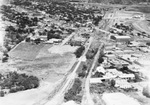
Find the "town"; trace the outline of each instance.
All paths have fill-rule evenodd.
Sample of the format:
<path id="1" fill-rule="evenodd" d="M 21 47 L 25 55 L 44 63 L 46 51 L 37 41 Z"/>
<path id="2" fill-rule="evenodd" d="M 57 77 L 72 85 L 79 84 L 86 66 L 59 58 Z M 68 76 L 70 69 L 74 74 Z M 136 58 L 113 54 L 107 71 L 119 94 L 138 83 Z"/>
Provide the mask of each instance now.
<path id="1" fill-rule="evenodd" d="M 131 5 L 125 4 L 118 4 L 92 3 L 86 0 L 67 0 L 62 1 L 40 0 L 11 0 L 1 6 L 1 17 L 3 26 L 0 31 L 3 31 L 4 35 L 3 41 L 0 49 L 1 62 L 0 63 L 0 102 L 3 105 L 28 105 L 149 105 L 150 103 L 150 55 L 150 13 L 149 2 L 143 2 Z"/>

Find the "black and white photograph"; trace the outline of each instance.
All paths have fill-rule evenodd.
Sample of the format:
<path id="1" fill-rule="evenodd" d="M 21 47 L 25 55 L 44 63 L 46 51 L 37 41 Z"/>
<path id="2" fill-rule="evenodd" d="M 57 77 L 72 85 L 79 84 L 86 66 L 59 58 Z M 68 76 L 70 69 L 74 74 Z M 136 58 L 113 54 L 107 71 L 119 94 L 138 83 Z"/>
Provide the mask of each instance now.
<path id="1" fill-rule="evenodd" d="M 150 105 L 150 0 L 0 0 L 0 105 Z"/>

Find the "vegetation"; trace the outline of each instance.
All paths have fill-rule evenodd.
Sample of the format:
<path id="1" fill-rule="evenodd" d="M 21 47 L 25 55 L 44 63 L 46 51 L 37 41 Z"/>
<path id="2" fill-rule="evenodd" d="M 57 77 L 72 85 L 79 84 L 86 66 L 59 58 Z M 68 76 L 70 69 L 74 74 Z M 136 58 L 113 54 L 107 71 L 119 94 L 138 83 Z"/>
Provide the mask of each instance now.
<path id="1" fill-rule="evenodd" d="M 93 59 L 98 50 L 98 48 L 94 48 L 96 49 L 91 49 L 87 52 L 86 57 L 88 59 Z"/>
<path id="2" fill-rule="evenodd" d="M 80 79 L 76 78 L 73 85 L 71 89 L 69 89 L 67 93 L 66 92 L 64 98 L 66 101 L 73 100 L 79 102 L 81 102 L 81 98 L 82 99 L 80 95 L 81 94 L 79 94 L 82 89 L 81 85 L 82 83 Z"/>
<path id="3" fill-rule="evenodd" d="M 98 63 L 100 63 L 104 62 L 104 59 L 100 56 L 98 60 Z"/>
<path id="4" fill-rule="evenodd" d="M 83 65 L 82 70 L 79 72 L 78 77 L 84 78 L 87 74 L 87 66 L 85 65 Z"/>
<path id="5" fill-rule="evenodd" d="M 122 30 L 126 32 L 129 31 L 131 31 L 129 32 L 133 31 L 133 27 L 130 25 L 131 26 L 127 26 L 121 23 L 122 24 L 117 24 L 116 22 L 115 27 Z"/>
<path id="6" fill-rule="evenodd" d="M 48 30 L 47 37 L 48 40 L 54 38 L 59 39 L 63 38 L 59 35 L 61 34 L 55 34 L 55 31 L 51 29 L 49 32 Z"/>
<path id="7" fill-rule="evenodd" d="M 3 89 L 1 90 L 5 89 L 9 89 L 9 92 L 12 93 L 25 90 L 29 89 L 36 88 L 39 86 L 39 79 L 37 77 L 33 76 L 29 76 L 25 74 L 19 74 L 16 72 L 10 72 L 5 76 L 1 75 L 0 83 L 0 87 Z M 2 91 L 1 94 L 3 94 Z"/>
<path id="8" fill-rule="evenodd" d="M 82 54 L 85 49 L 85 47 L 84 46 L 80 46 L 76 51 L 74 54 L 75 54 L 78 59 Z"/>
<path id="9" fill-rule="evenodd" d="M 113 80 L 109 81 L 111 80 L 106 80 L 104 81 L 102 82 L 104 83 L 92 84 L 90 88 L 91 92 L 98 93 L 98 94 L 102 94 L 106 92 L 108 93 L 121 92 L 134 92 L 138 90 L 135 88 L 130 87 L 132 88 L 126 88 L 122 89 L 124 88 L 114 87 L 115 85 L 115 81 Z"/>
<path id="10" fill-rule="evenodd" d="M 147 96 L 145 97 L 150 98 L 150 87 L 148 86 L 147 86 L 143 88 L 143 92 L 142 92 L 144 96 Z"/>

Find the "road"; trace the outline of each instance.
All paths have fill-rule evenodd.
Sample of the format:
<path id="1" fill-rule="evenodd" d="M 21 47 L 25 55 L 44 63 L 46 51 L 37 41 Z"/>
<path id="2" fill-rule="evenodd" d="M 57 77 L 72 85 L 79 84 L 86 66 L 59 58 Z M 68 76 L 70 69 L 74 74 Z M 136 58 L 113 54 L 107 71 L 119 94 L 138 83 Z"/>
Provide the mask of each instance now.
<path id="1" fill-rule="evenodd" d="M 90 92 L 90 80 L 92 72 L 96 65 L 99 57 L 100 55 L 101 50 L 102 52 L 103 44 L 101 44 L 94 58 L 94 59 L 93 63 L 91 67 L 88 75 L 85 83 L 85 92 L 83 97 L 82 104 L 80 105 L 94 105 L 94 103 L 91 97 Z"/>
<path id="2" fill-rule="evenodd" d="M 85 85 L 85 89 L 84 94 L 83 96 L 81 105 L 94 105 L 94 103 L 90 94 L 90 80 L 92 72 L 96 65 L 99 57 L 100 56 L 100 52 L 104 49 L 102 49 L 104 45 L 103 43 L 101 43 L 101 44 L 94 58 L 94 60 L 88 75 L 86 79 Z M 116 12 L 116 11 L 115 9 L 113 13 L 108 12 L 107 11 L 106 16 L 111 17 L 113 17 L 111 18 L 109 18 L 105 17 L 103 21 L 105 20 L 105 24 L 100 28 L 102 29 L 97 28 L 95 29 L 100 31 L 104 33 L 105 33 L 105 34 L 100 36 L 104 36 L 106 38 L 107 37 L 108 39 L 108 36 L 106 34 L 107 34 L 110 35 L 110 32 L 108 32 L 108 29 L 113 25 L 115 21 L 113 20 L 116 18 L 113 18 L 115 16 Z M 104 41 L 100 41 L 102 42 Z"/>
<path id="3" fill-rule="evenodd" d="M 86 47 L 86 48 L 83 54 L 79 59 L 77 64 L 75 68 L 66 78 L 66 79 L 60 89 L 55 93 L 51 99 L 48 99 L 44 101 L 43 100 L 40 102 L 36 104 L 33 105 L 61 105 L 64 100 L 64 95 L 67 91 L 72 85 L 74 81 L 74 80 L 76 77 L 76 72 L 78 69 L 83 59 L 85 58 L 86 54 L 88 51 L 93 41 L 93 37 L 90 37 L 88 42 L 85 47 Z M 93 68 L 94 68 L 97 62 L 98 57 L 99 59 L 100 50 L 101 52 L 101 48 L 102 44 L 99 48 L 99 49 L 96 55 L 95 55 L 93 63 L 88 76 L 85 83 L 85 96 L 83 97 L 86 97 L 84 101 L 85 101 L 83 105 L 92 105 L 94 104 L 91 97 L 90 96 L 89 86 L 89 82 Z M 60 45 L 63 45 L 71 39 L 75 34 L 74 33 L 72 34 L 64 40 L 62 44 Z M 105 28 L 104 26 L 105 29 L 108 28 L 108 24 Z"/>
<path id="4" fill-rule="evenodd" d="M 62 46 L 68 42 L 76 33 L 74 31 L 73 33 L 63 40 L 62 44 L 60 45 Z"/>

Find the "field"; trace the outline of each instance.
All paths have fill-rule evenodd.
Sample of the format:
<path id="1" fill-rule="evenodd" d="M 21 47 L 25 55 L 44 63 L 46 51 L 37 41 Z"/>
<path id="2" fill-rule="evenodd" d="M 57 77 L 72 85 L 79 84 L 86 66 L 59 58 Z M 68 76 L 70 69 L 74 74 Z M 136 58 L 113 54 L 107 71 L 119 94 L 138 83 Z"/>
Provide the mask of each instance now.
<path id="1" fill-rule="evenodd" d="M 17 46 L 14 50 L 12 50 L 9 54 L 12 60 L 16 61 L 15 62 L 12 66 L 17 68 L 20 72 L 27 73 L 27 74 L 36 76 L 41 80 L 43 80 L 49 82 L 55 82 L 59 80 L 64 77 L 67 72 L 69 71 L 76 61 L 76 58 L 73 52 L 65 52 L 64 54 L 60 54 L 54 53 L 49 52 L 49 49 L 54 45 L 46 44 L 33 45 L 29 43 L 21 43 L 21 44 Z"/>
<path id="2" fill-rule="evenodd" d="M 18 46 L 16 46 L 13 50 L 9 52 L 9 56 L 12 58 L 15 58 L 25 60 L 34 60 L 40 51 L 45 45 L 44 44 L 34 45 L 36 44 L 33 45 L 30 43 L 21 42 Z"/>
<path id="3" fill-rule="evenodd" d="M 130 6 L 125 10 L 131 11 L 135 11 L 145 13 L 150 13 L 150 7 L 148 6 L 136 6 L 132 7 Z"/>

